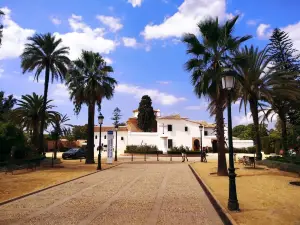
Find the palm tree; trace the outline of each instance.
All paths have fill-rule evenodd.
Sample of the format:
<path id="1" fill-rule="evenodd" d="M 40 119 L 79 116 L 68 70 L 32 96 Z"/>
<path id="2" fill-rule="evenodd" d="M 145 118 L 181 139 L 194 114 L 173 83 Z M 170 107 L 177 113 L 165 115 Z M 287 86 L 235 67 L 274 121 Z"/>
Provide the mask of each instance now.
<path id="1" fill-rule="evenodd" d="M 5 121 L 9 120 L 11 111 L 14 106 L 16 102 L 16 99 L 12 96 L 14 95 L 10 95 L 6 97 L 5 98 L 5 93 L 2 91 L 0 91 L 0 121 Z"/>
<path id="2" fill-rule="evenodd" d="M 185 65 L 187 71 L 191 72 L 191 81 L 194 87 L 195 94 L 200 98 L 203 96 L 207 97 L 212 101 L 215 106 L 214 112 L 216 121 L 216 129 L 218 141 L 218 175 L 227 175 L 227 169 L 225 153 L 224 122 L 223 112 L 225 107 L 226 101 L 225 92 L 221 86 L 221 81 L 223 66 L 227 64 L 230 58 L 231 52 L 236 50 L 241 43 L 251 38 L 251 36 L 235 37 L 233 35 L 234 26 L 239 16 L 237 16 L 222 25 L 219 22 L 218 18 L 214 19 L 208 19 L 198 24 L 198 26 L 201 36 L 200 40 L 193 34 L 185 34 L 182 41 L 188 45 L 187 54 L 191 55 L 191 59 L 188 60 Z"/>
<path id="3" fill-rule="evenodd" d="M 41 125 L 41 120 L 43 112 L 42 110 L 43 106 L 43 101 L 44 99 L 42 95 L 37 95 L 36 93 L 32 93 L 32 95 L 22 95 L 20 100 L 17 101 L 17 106 L 13 113 L 13 117 L 17 124 L 20 124 L 22 128 L 27 130 L 31 134 L 32 140 L 32 144 L 36 147 L 38 147 L 38 141 L 39 129 Z M 51 110 L 54 106 L 50 104 L 53 100 L 47 100 L 46 105 L 46 109 L 45 113 L 46 117 L 46 125 L 48 125 L 52 122 L 52 118 L 60 114 L 58 112 Z"/>
<path id="4" fill-rule="evenodd" d="M 51 126 L 52 124 L 53 129 L 50 133 L 51 136 L 53 140 L 55 140 L 54 159 L 56 159 L 57 158 L 58 142 L 61 137 L 62 136 L 67 135 L 69 131 L 67 128 L 73 126 L 70 124 L 65 124 L 70 120 L 69 117 L 66 115 L 57 114 L 55 115 L 54 115 L 51 121 Z"/>
<path id="5" fill-rule="evenodd" d="M 267 110 L 262 110 L 265 114 L 268 117 L 272 111 L 271 109 L 278 108 L 274 100 L 276 96 L 280 96 L 284 99 L 293 99 L 298 95 L 296 85 L 292 80 L 286 79 L 289 75 L 284 71 L 275 69 L 275 67 L 269 68 L 272 57 L 269 56 L 268 47 L 260 51 L 252 46 L 249 48 L 246 46 L 234 54 L 235 57 L 232 62 L 237 73 L 237 79 L 240 83 L 240 87 L 238 93 L 240 96 L 240 110 L 243 105 L 246 113 L 247 105 L 249 102 L 250 110 L 252 115 L 256 137 L 256 149 L 257 159 L 261 161 L 262 157 L 261 149 L 262 150 L 259 128 L 259 108 L 266 106 L 265 102 L 269 103 Z M 269 108 L 270 104 L 272 108 Z"/>
<path id="6" fill-rule="evenodd" d="M 67 85 L 70 91 L 70 97 L 73 102 L 75 106 L 75 112 L 78 113 L 80 112 L 82 104 L 86 104 L 88 107 L 88 149 L 86 162 L 87 164 L 94 163 L 94 125 L 95 105 L 97 104 L 100 112 L 101 108 L 101 103 L 103 98 L 110 99 L 113 97 L 115 86 L 117 82 L 114 78 L 110 77 L 109 73 L 113 72 L 113 68 L 111 66 L 107 66 L 105 61 L 99 53 L 95 53 L 90 51 L 82 51 L 80 58 L 74 61 L 69 73 L 67 80 Z"/>
<path id="7" fill-rule="evenodd" d="M 68 65 L 70 64 L 70 60 L 67 56 L 69 52 L 69 47 L 61 47 L 62 40 L 57 38 L 50 33 L 45 34 L 37 34 L 32 37 L 27 38 L 30 42 L 26 44 L 24 51 L 21 56 L 21 66 L 23 69 L 23 73 L 35 71 L 35 79 L 38 81 L 42 71 L 45 70 L 45 77 L 44 88 L 43 103 L 41 111 L 41 118 L 39 138 L 39 148 L 41 152 L 44 148 L 44 138 L 43 134 L 45 123 L 45 114 L 47 102 L 49 81 L 51 73 L 51 83 L 55 80 L 63 81 L 68 70 Z"/>

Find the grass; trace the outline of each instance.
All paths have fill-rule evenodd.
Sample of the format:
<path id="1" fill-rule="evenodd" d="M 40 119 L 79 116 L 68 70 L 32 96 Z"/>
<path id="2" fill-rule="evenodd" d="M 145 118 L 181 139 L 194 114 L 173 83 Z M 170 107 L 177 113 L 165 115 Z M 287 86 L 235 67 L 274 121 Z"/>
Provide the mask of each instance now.
<path id="1" fill-rule="evenodd" d="M 233 218 L 238 224 L 245 225 L 267 224 L 274 225 L 284 224 L 287 225 L 297 224 L 300 220 L 300 215 L 299 211 L 300 207 L 300 186 L 293 186 L 288 183 L 291 181 L 300 181 L 300 179 L 297 174 L 280 171 L 276 169 L 271 169 L 261 166 L 256 169 L 250 168 L 244 168 L 244 166 L 236 163 L 235 165 L 237 169 L 236 171 L 237 175 L 236 179 L 237 193 L 241 211 L 239 212 L 229 212 Z M 217 165 L 217 161 L 211 161 L 207 163 L 194 163 L 192 165 L 201 178 L 224 208 L 227 208 L 228 194 L 228 177 L 219 177 L 216 175 Z"/>
<path id="2" fill-rule="evenodd" d="M 1 202 L 35 191 L 57 184 L 79 177 L 85 175 L 89 174 L 96 171 L 97 164 L 85 164 L 85 160 L 80 161 L 78 160 L 64 160 L 59 164 L 55 164 L 54 168 L 51 168 L 50 161 L 42 163 L 41 167 L 38 167 L 36 171 L 26 170 L 27 169 L 22 170 L 14 171 L 14 174 L 8 173 L 9 174 L 0 173 L 0 202 Z M 103 161 L 102 166 L 103 169 L 116 165 L 116 163 L 109 165 Z"/>

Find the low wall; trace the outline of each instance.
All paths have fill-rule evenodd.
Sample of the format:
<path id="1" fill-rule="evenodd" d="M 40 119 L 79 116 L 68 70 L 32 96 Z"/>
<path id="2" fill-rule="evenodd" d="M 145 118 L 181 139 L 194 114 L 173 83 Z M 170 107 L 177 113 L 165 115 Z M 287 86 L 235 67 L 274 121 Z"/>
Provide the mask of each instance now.
<path id="1" fill-rule="evenodd" d="M 233 140 L 233 147 L 236 148 L 245 148 L 254 146 L 254 142 L 251 140 Z"/>

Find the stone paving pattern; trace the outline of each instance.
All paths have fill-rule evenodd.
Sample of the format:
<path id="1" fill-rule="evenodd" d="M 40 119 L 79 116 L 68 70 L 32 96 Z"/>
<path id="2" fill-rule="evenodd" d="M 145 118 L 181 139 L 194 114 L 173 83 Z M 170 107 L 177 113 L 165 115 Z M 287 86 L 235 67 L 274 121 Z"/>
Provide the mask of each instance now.
<path id="1" fill-rule="evenodd" d="M 20 224 L 25 225 L 36 225 L 40 224 L 44 225 L 68 225 L 77 224 L 82 225 L 89 224 L 93 225 L 104 224 L 144 224 L 148 225 L 177 224 L 205 224 L 216 225 L 223 224 L 216 212 L 190 170 L 187 163 L 161 163 L 125 163 L 119 166 L 61 185 L 5 205 L 0 207 L 0 225 Z"/>

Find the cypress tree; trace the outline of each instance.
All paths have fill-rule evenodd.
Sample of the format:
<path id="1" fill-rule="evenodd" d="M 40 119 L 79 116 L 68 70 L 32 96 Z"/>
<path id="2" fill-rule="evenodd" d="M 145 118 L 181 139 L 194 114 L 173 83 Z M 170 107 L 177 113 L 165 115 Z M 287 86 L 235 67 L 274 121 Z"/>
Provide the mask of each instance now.
<path id="1" fill-rule="evenodd" d="M 152 102 L 151 98 L 147 95 L 144 95 L 141 100 L 139 104 L 138 112 L 138 127 L 145 132 L 151 132 L 152 129 L 155 121 L 155 116 L 154 111 L 152 106 Z"/>

